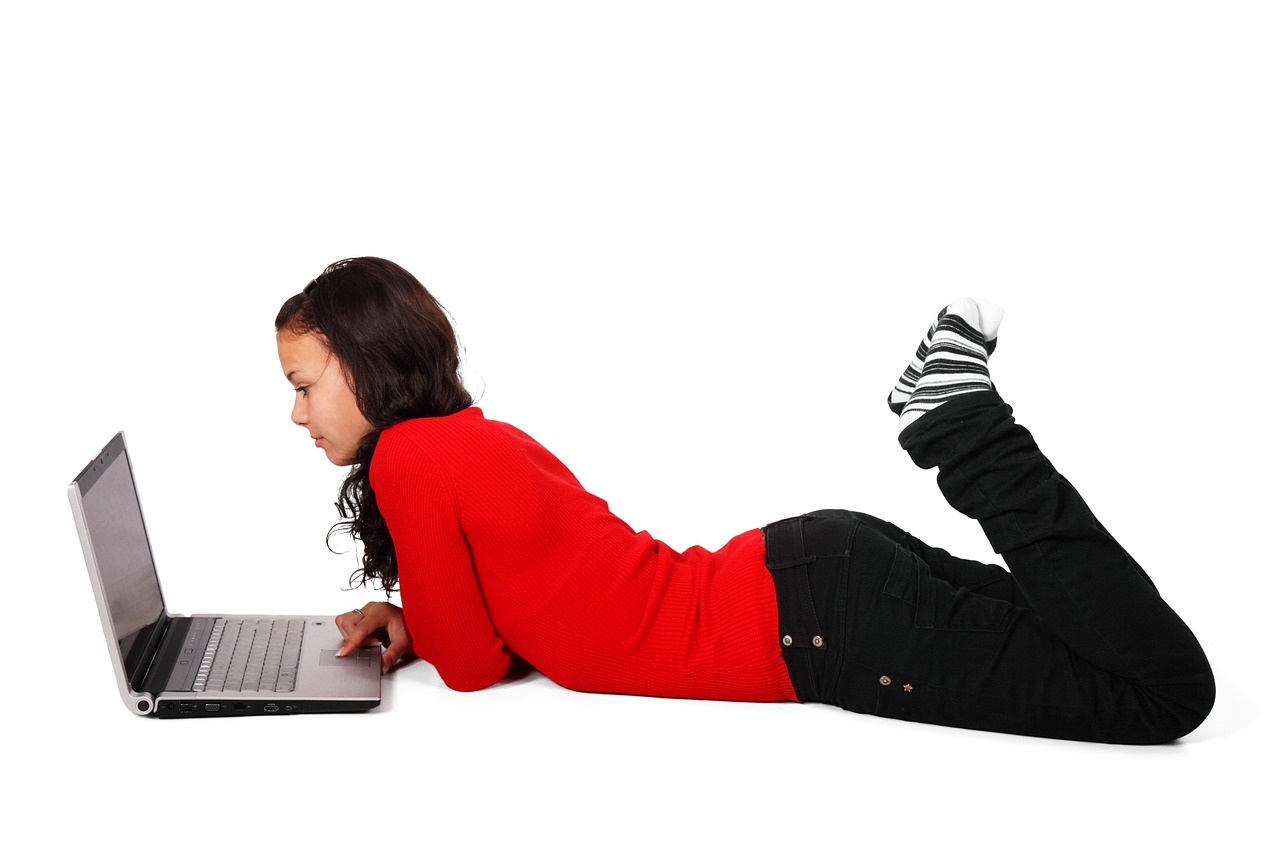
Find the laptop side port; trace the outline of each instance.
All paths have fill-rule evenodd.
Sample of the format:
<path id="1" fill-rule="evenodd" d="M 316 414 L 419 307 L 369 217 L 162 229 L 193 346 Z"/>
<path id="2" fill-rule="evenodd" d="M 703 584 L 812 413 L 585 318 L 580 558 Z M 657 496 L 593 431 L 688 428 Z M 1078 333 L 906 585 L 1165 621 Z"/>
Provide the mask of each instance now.
<path id="1" fill-rule="evenodd" d="M 263 710 L 268 713 L 273 713 L 279 711 L 279 705 L 272 703 L 270 703 L 263 706 Z"/>

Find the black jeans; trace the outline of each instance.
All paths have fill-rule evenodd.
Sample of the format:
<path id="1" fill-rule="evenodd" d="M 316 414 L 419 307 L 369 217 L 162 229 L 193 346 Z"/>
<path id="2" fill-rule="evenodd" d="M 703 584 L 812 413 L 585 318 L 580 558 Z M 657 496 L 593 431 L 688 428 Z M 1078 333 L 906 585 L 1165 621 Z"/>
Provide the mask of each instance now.
<path id="1" fill-rule="evenodd" d="M 833 704 L 855 712 L 960 727 L 1066 739 L 1139 744 L 1165 743 L 1193 731 L 1209 713 L 1216 695 L 1211 669 L 1197 639 L 1159 594 L 1146 574 L 1095 518 L 1079 494 L 1046 460 L 1027 430 L 1014 422 L 1011 409 L 992 391 L 958 397 L 907 427 L 899 440 L 920 468 L 939 467 L 938 484 L 952 507 L 977 520 L 1010 569 L 956 558 L 875 517 L 843 510 L 825 510 L 773 523 L 765 528 L 766 559 L 777 589 L 781 649 L 799 699 Z"/>

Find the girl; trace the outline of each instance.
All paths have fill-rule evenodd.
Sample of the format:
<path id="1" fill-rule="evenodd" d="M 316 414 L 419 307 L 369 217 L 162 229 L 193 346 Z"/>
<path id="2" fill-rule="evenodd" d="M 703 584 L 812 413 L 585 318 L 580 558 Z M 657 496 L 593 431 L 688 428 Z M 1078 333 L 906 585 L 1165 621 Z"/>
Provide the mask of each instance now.
<path id="1" fill-rule="evenodd" d="M 404 609 L 379 601 L 337 617 L 346 655 L 374 632 L 385 632 L 384 670 L 411 652 L 433 664 L 449 688 L 474 691 L 495 683 L 526 663 L 564 687 L 587 691 L 751 701 L 819 701 L 863 713 L 969 728 L 1090 741 L 1153 744 L 1180 738 L 1203 722 L 1214 702 L 1213 674 L 1196 638 L 1037 446 L 994 390 L 986 366 L 1003 312 L 991 303 L 964 299 L 942 310 L 889 396 L 890 409 L 900 417 L 900 443 L 919 467 L 939 469 L 938 484 L 952 507 L 978 521 L 1009 569 L 954 557 L 873 516 L 836 509 L 809 513 L 740 534 L 715 553 L 696 547 L 680 553 L 620 520 L 547 450 L 515 427 L 485 418 L 459 380 L 456 336 L 441 307 L 413 276 L 389 260 L 358 258 L 336 262 L 283 305 L 275 321 L 281 366 L 297 393 L 292 415 L 334 464 L 351 467 L 340 491 L 341 524 L 363 543 L 361 580 L 400 591 Z"/>

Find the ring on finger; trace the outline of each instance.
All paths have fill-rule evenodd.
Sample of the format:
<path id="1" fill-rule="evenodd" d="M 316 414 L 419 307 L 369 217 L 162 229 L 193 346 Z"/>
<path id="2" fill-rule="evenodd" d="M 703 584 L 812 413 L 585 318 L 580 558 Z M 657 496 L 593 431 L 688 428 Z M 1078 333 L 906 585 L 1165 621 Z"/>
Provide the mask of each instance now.
<path id="1" fill-rule="evenodd" d="M 351 612 L 358 614 L 364 619 L 365 615 L 363 611 L 359 608 L 354 608 Z"/>

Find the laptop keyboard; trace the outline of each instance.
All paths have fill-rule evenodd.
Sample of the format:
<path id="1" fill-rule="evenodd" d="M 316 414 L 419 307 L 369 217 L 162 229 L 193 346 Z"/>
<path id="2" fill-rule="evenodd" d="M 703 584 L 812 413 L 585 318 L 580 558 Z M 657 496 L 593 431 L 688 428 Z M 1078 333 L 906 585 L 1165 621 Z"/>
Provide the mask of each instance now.
<path id="1" fill-rule="evenodd" d="M 200 663 L 193 690 L 203 692 L 292 692 L 295 687 L 305 619 L 218 619 L 215 623 L 209 644 Z"/>

